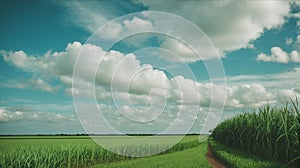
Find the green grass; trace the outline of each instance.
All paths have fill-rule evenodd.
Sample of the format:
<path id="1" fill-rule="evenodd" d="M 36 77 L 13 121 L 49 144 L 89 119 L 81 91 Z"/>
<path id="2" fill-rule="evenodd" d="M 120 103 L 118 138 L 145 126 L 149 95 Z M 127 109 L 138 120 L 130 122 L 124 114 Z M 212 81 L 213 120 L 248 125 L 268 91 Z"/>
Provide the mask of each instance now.
<path id="1" fill-rule="evenodd" d="M 227 167 L 234 168 L 282 168 L 283 166 L 282 164 L 276 163 L 261 159 L 252 155 L 247 154 L 247 153 L 235 150 L 220 143 L 216 141 L 211 137 L 209 139 L 209 143 L 211 146 L 212 151 L 215 156 L 224 163 Z"/>
<path id="2" fill-rule="evenodd" d="M 46 167 L 87 167 L 96 164 L 100 164 L 115 162 L 123 160 L 133 159 L 132 158 L 121 156 L 106 150 L 97 144 L 88 137 L 52 137 L 44 137 L 40 136 L 36 137 L 25 137 L 20 136 L 16 137 L 0 137 L 0 167 Z M 176 145 L 164 153 L 169 153 L 194 147 L 199 145 L 198 136 L 186 136 Z M 143 152 L 146 150 L 150 151 L 160 147 L 160 146 L 148 145 L 133 149 L 137 152 Z M 101 138 L 107 141 L 114 141 L 118 138 L 123 138 L 125 143 L 131 140 L 118 136 L 102 136 L 96 138 Z"/>
<path id="3" fill-rule="evenodd" d="M 268 105 L 261 107 L 258 112 L 248 113 L 244 113 L 223 122 L 214 129 L 212 136 L 215 140 L 237 150 L 246 152 L 253 155 L 259 156 L 264 159 L 282 163 L 290 167 L 297 167 L 300 163 L 300 118 L 297 100 L 293 102 L 290 107 L 287 103 L 285 107 L 272 107 Z"/>
<path id="4" fill-rule="evenodd" d="M 141 168 L 139 167 L 148 168 L 180 168 L 184 167 L 191 168 L 209 168 L 211 167 L 208 162 L 205 155 L 207 152 L 207 144 L 205 141 L 196 147 L 177 152 L 160 155 L 153 156 L 139 159 L 129 160 L 101 165 L 97 165 L 92 168 Z"/>

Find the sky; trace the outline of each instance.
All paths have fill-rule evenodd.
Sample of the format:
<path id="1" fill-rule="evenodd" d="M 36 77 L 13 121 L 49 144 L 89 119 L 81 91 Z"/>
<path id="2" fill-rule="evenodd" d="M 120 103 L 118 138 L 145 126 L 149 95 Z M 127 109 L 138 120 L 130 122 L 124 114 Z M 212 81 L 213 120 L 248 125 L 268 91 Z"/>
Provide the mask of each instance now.
<path id="1" fill-rule="evenodd" d="M 128 1 L 104 1 L 0 1 L 0 12 L 0 134 L 36 134 L 117 133 L 206 133 L 215 127 L 218 122 L 245 111 L 252 111 L 267 103 L 280 106 L 291 98 L 300 97 L 300 1 L 212 1 L 146 1 L 142 0 Z"/>

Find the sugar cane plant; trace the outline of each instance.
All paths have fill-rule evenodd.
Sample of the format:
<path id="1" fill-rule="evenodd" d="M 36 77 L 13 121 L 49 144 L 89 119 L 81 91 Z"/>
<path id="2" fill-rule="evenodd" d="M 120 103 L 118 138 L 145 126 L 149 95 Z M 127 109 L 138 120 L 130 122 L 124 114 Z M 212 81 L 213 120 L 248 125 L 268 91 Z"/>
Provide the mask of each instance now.
<path id="1" fill-rule="evenodd" d="M 285 164 L 288 167 L 296 167 L 300 165 L 300 146 L 299 142 L 300 138 L 300 117 L 297 97 L 295 101 L 291 100 L 291 104 L 287 103 L 284 107 L 273 107 L 268 104 L 258 109 L 258 112 L 251 112 L 253 113 L 246 112 L 230 119 L 226 120 L 217 126 L 212 133 L 212 137 L 223 144 L 231 147 L 235 149 L 247 152 L 261 157 L 262 158 Z"/>

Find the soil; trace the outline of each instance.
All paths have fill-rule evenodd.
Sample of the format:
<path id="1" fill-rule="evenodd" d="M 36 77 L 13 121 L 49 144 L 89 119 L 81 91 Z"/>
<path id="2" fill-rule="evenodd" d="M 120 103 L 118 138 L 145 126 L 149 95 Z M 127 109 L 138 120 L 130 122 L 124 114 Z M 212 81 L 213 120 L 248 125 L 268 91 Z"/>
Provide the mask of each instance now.
<path id="1" fill-rule="evenodd" d="M 213 155 L 210 144 L 208 144 L 208 150 L 206 156 L 207 159 L 213 168 L 226 168 L 224 164 Z"/>

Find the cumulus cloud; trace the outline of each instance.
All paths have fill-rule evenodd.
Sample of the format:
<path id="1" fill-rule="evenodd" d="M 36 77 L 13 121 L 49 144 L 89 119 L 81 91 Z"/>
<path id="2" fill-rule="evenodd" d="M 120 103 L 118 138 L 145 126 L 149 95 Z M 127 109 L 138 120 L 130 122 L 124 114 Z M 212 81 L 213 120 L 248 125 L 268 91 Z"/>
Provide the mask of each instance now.
<path id="1" fill-rule="evenodd" d="M 253 107 L 255 108 L 267 103 L 267 101 L 270 101 L 275 99 L 275 96 L 262 85 L 257 83 L 253 83 L 251 84 L 245 84 L 234 86 L 232 87 L 233 91 L 231 93 L 230 98 L 236 100 L 236 106 L 249 107 Z"/>
<path id="2" fill-rule="evenodd" d="M 267 100 L 275 99 L 274 94 L 269 92 L 269 86 L 265 86 L 265 83 L 257 78 L 253 82 L 241 84 L 233 84 L 226 87 L 221 85 L 199 82 L 187 79 L 181 76 L 176 76 L 170 79 L 166 75 L 163 71 L 155 69 L 149 64 L 142 65 L 134 54 L 126 54 L 116 51 L 105 52 L 101 47 L 89 44 L 82 44 L 78 42 L 67 44 L 66 51 L 50 53 L 38 59 L 34 59 L 22 52 L 22 60 L 31 60 L 31 67 L 41 67 L 42 70 L 56 75 L 55 79 L 59 79 L 65 86 L 65 92 L 68 94 L 91 96 L 95 94 L 97 98 L 103 100 L 111 97 L 111 91 L 118 93 L 128 93 L 127 102 L 136 95 L 146 96 L 142 99 L 140 96 L 140 104 L 148 104 L 150 100 L 154 98 L 153 95 L 163 96 L 169 101 L 179 104 L 195 104 L 200 103 L 204 107 L 208 107 L 212 100 L 221 104 L 226 97 L 226 106 L 231 107 L 255 107 Z M 29 80 L 16 85 L 15 87 L 22 88 L 26 88 L 30 87 L 50 92 L 56 92 L 59 87 L 53 87 L 50 83 L 38 78 Z M 76 76 L 76 88 L 72 87 L 72 78 L 74 63 L 75 65 L 76 55 L 80 50 L 84 55 L 84 59 L 79 61 L 82 68 L 79 75 Z M 274 56 L 271 58 L 281 62 L 287 62 L 289 57 L 284 51 L 279 48 L 274 48 L 272 52 Z M 16 63 L 14 57 L 9 56 L 5 56 L 6 61 L 10 62 L 17 67 L 21 68 L 26 71 L 30 71 L 21 62 Z M 96 84 L 95 89 L 96 93 L 88 91 L 94 86 L 89 76 L 96 73 L 95 80 Z M 213 89 L 218 93 L 224 94 L 224 88 L 228 95 L 222 95 L 211 97 Z M 297 53 L 291 53 L 293 61 L 298 59 Z M 41 66 L 41 60 L 47 60 L 48 62 L 43 61 Z M 10 53 L 14 56 L 14 51 Z M 281 80 L 281 78 L 276 78 L 276 80 Z M 16 55 L 21 52 L 18 51 Z"/>
<path id="3" fill-rule="evenodd" d="M 235 82 L 227 85 L 226 87 L 222 85 L 218 85 L 210 83 L 197 83 L 200 91 L 201 96 L 200 103 L 201 107 L 210 107 L 210 102 L 216 102 L 214 108 L 220 108 L 223 104 L 226 109 L 233 109 L 250 108 L 254 108 L 258 107 L 263 104 L 264 104 L 268 101 L 275 100 L 276 98 L 266 87 L 259 83 L 235 83 Z M 225 94 L 221 95 L 211 96 L 213 90 L 219 94 Z M 225 103 L 224 101 L 225 98 Z"/>
<path id="4" fill-rule="evenodd" d="M 106 41 L 111 41 L 116 42 L 120 41 L 124 42 L 129 46 L 141 47 L 144 43 L 148 41 L 149 38 L 153 36 L 153 34 L 147 34 L 147 32 L 151 32 L 155 29 L 154 28 L 152 21 L 149 20 L 140 16 L 124 16 L 123 19 L 116 20 L 111 22 L 109 22 L 101 27 L 101 29 L 95 30 L 93 37 L 93 38 L 97 38 L 96 40 L 100 39 Z M 135 34 L 132 36 L 127 36 L 130 34 Z M 138 34 L 142 32 L 145 32 L 142 34 Z"/>
<path id="5" fill-rule="evenodd" d="M 51 59 L 50 52 L 50 51 L 44 54 L 42 57 L 38 56 L 34 56 L 26 54 L 25 52 L 21 50 L 19 51 L 5 51 L 1 50 L 0 53 L 3 57 L 3 60 L 8 63 L 27 72 L 38 73 L 44 75 L 49 76 L 53 75 L 51 71 L 46 72 L 45 69 L 48 69 L 53 65 L 48 63 L 52 61 Z"/>
<path id="6" fill-rule="evenodd" d="M 65 51 L 49 53 L 37 59 L 32 56 L 28 56 L 22 51 L 25 60 L 31 60 L 31 67 L 41 67 L 39 72 L 34 72 L 36 74 L 46 72 L 55 76 L 51 79 L 58 79 L 67 87 L 65 92 L 69 94 L 80 95 L 93 96 L 94 92 L 88 92 L 87 88 L 91 88 L 93 84 L 89 77 L 96 73 L 95 79 L 96 85 L 96 95 L 100 98 L 108 97 L 110 91 L 117 92 L 128 92 L 132 94 L 159 94 L 166 95 L 167 97 L 171 96 L 171 91 L 174 100 L 182 101 L 182 103 L 198 103 L 197 92 L 194 82 L 183 77 L 177 77 L 170 80 L 163 71 L 154 68 L 148 64 L 141 64 L 134 54 L 126 54 L 116 51 L 105 52 L 101 47 L 89 44 L 82 44 L 78 42 L 74 42 L 67 45 Z M 14 82 L 15 88 L 29 88 L 29 87 L 50 92 L 54 92 L 58 90 L 58 87 L 51 87 L 51 85 L 42 79 L 38 78 L 39 79 L 30 79 L 25 82 L 18 83 Z M 84 55 L 83 60 L 78 60 L 80 69 L 79 74 L 76 75 L 76 87 L 72 89 L 73 71 L 77 54 L 80 50 Z M 13 59 L 7 59 L 6 61 L 11 63 L 17 67 L 22 69 L 25 71 L 29 71 L 27 67 L 14 63 Z M 42 64 L 47 66 L 41 66 L 41 60 L 46 60 L 49 62 L 43 61 Z M 12 87 L 13 85 L 7 83 L 6 87 Z M 180 92 L 184 92 L 183 96 Z M 184 87 L 189 84 L 189 87 Z"/>
<path id="7" fill-rule="evenodd" d="M 10 62 L 16 66 L 22 68 L 29 68 L 27 67 L 30 62 L 27 57 L 27 54 L 24 53 L 24 51 L 17 51 L 15 52 L 11 52 L 7 53 L 3 52 L 4 61 L 9 62 Z M 33 57 L 32 59 L 34 59 Z"/>
<path id="8" fill-rule="evenodd" d="M 162 43 L 160 47 L 169 51 L 173 53 L 173 55 L 167 54 L 162 54 L 159 56 L 171 62 L 184 62 L 182 61 L 189 62 L 194 62 L 202 58 L 196 54 L 190 47 L 176 39 L 167 37 Z"/>
<path id="9" fill-rule="evenodd" d="M 29 87 L 50 92 L 55 92 L 59 88 L 51 85 L 51 80 L 59 80 L 63 86 L 66 94 L 70 95 L 96 98 L 105 114 L 109 116 L 111 112 L 111 116 L 115 124 L 128 124 L 128 121 L 123 121 L 125 116 L 135 121 L 146 122 L 150 121 L 154 126 L 156 123 L 152 121 L 158 116 L 164 116 L 157 122 L 164 126 L 168 126 L 176 117 L 176 112 L 184 111 L 185 115 L 177 121 L 180 124 L 188 123 L 194 116 L 190 116 L 187 111 L 196 109 L 210 109 L 212 101 L 215 105 L 211 108 L 222 110 L 223 104 L 226 110 L 231 110 L 245 108 L 256 108 L 268 102 L 283 102 L 283 98 L 293 95 L 299 95 L 299 83 L 298 78 L 300 70 L 296 68 L 293 71 L 279 74 L 251 76 L 251 75 L 228 77 L 228 82 L 227 86 L 209 82 L 201 82 L 188 79 L 182 76 L 167 77 L 164 71 L 155 68 L 151 65 L 147 64 L 142 64 L 134 54 L 125 54 L 118 51 L 104 51 L 101 47 L 90 44 L 82 44 L 78 42 L 74 42 L 67 45 L 66 50 L 59 52 L 50 52 L 38 59 L 31 59 L 35 56 L 29 56 L 23 51 L 24 60 L 31 60 L 31 67 L 40 67 L 40 71 L 32 71 L 21 63 L 15 61 L 14 57 L 6 56 L 6 61 L 19 68 L 35 74 L 34 76 L 39 76 L 39 73 L 47 72 L 52 75 L 48 76 L 46 81 L 41 78 L 30 79 L 15 86 L 21 88 L 27 88 Z M 65 118 L 57 113 L 40 112 L 47 109 L 26 112 L 21 109 L 10 109 L 6 108 L 1 111 L 1 122 L 17 121 L 21 121 L 33 119 L 41 121 L 47 118 L 60 121 Z M 73 68 L 75 64 L 76 56 L 80 50 L 83 57 L 79 59 L 79 73 L 73 79 Z M 284 55 L 284 51 L 277 49 L 272 52 L 278 55 Z M 123 117 L 114 113 L 113 110 L 119 110 Z M 90 117 L 96 111 L 89 111 Z M 204 110 L 201 116 L 206 117 Z M 76 84 L 71 86 L 74 79 Z"/>
<path id="10" fill-rule="evenodd" d="M 299 98 L 300 96 L 299 89 L 298 92 L 296 92 L 298 91 L 294 88 L 290 89 L 283 89 L 281 92 L 281 93 L 284 97 L 285 98 L 292 98 L 292 99 L 296 97 Z"/>
<path id="11" fill-rule="evenodd" d="M 258 55 L 257 59 L 258 61 L 271 62 L 288 63 L 289 59 L 289 55 L 279 47 L 272 47 L 271 50 L 271 56 L 267 56 L 267 55 L 262 53 Z"/>
<path id="12" fill-rule="evenodd" d="M 291 62 L 299 63 L 300 61 L 300 36 L 299 34 L 294 42 L 292 39 L 288 39 L 287 38 L 286 43 L 288 42 L 289 45 L 293 45 L 294 50 L 289 53 L 289 54 L 281 48 L 279 47 L 272 47 L 271 50 L 271 55 L 268 55 L 264 53 L 260 53 L 257 57 L 256 59 L 257 61 L 270 62 L 286 63 Z"/>
<path id="13" fill-rule="evenodd" d="M 300 19 L 300 13 L 295 13 L 291 14 L 291 17 L 295 18 Z"/>
<path id="14" fill-rule="evenodd" d="M 290 58 L 292 62 L 296 62 L 299 63 L 300 61 L 300 53 L 299 52 L 294 50 L 294 52 L 293 50 L 290 54 Z"/>
<path id="15" fill-rule="evenodd" d="M 123 22 L 125 27 L 128 30 L 126 31 L 132 32 L 145 31 L 149 31 L 153 30 L 153 26 L 151 22 L 148 20 L 144 20 L 140 18 L 136 17 L 132 17 L 134 18 L 131 20 L 126 20 Z"/>
<path id="16" fill-rule="evenodd" d="M 284 17 L 289 14 L 289 1 L 265 1 L 259 4 L 255 2 L 249 1 L 238 2 L 232 1 L 228 1 L 225 3 L 202 1 L 177 2 L 169 1 L 162 2 L 154 1 L 145 1 L 141 0 L 142 4 L 149 7 L 149 10 L 170 12 L 184 17 L 192 21 L 206 33 L 221 54 L 230 51 L 239 49 L 248 46 L 251 42 L 259 37 L 266 30 L 279 27 L 284 23 Z"/>
<path id="17" fill-rule="evenodd" d="M 169 83 L 167 77 L 164 72 L 154 69 L 151 65 L 147 64 L 141 65 L 140 61 L 136 57 L 134 54 L 130 54 L 126 55 L 116 51 L 111 51 L 105 55 L 99 65 L 99 68 L 96 75 L 96 80 L 97 84 L 111 86 L 113 90 L 120 91 L 128 91 L 136 93 L 147 93 L 152 89 L 150 88 L 155 88 L 168 89 L 170 84 Z"/>
<path id="18" fill-rule="evenodd" d="M 120 22 L 116 21 L 107 23 L 101 27 L 101 31 L 97 31 L 95 30 L 97 37 L 98 37 L 104 40 L 117 40 L 127 34 L 138 32 L 145 32 L 154 30 L 152 22 L 148 20 L 140 18 L 141 17 L 134 16 L 133 18 L 129 18 L 124 20 Z M 141 44 L 141 40 L 145 40 L 144 38 L 148 37 L 144 35 L 142 39 L 142 37 L 138 37 L 135 42 L 131 38 L 130 40 L 132 41 L 127 41 L 136 46 L 138 46 L 138 40 L 139 40 Z"/>
<path id="19" fill-rule="evenodd" d="M 157 88 L 168 89 L 170 85 L 166 75 L 162 71 L 156 70 L 150 65 L 146 64 L 142 65 L 141 64 L 134 54 L 124 54 L 114 50 L 107 52 L 100 47 L 94 45 L 88 44 L 83 45 L 77 42 L 68 44 L 64 52 L 57 52 L 53 53 L 52 69 L 46 69 L 49 71 L 55 72 L 61 81 L 71 87 L 73 71 L 77 54 L 80 50 L 84 57 L 79 58 L 78 62 L 78 66 L 80 69 L 76 75 L 77 79 L 74 79 L 81 85 L 85 85 L 77 87 L 85 87 L 91 85 L 91 76 L 96 73 L 95 80 L 96 84 L 105 88 L 108 90 L 112 89 L 118 91 L 127 91 L 135 93 L 148 93 L 153 88 Z M 86 90 L 82 90 L 86 95 Z M 79 94 L 79 91 L 73 92 Z"/>
<path id="20" fill-rule="evenodd" d="M 198 83 L 194 81 L 189 79 L 185 79 L 185 78 L 181 76 L 177 76 L 171 79 L 172 83 L 172 87 L 173 93 L 176 99 L 177 104 L 181 105 L 182 104 L 186 104 L 195 105 L 199 104 L 201 98 L 197 84 Z"/>
<path id="21" fill-rule="evenodd" d="M 289 16 L 290 4 L 288 1 L 265 1 L 259 4 L 251 1 L 236 2 L 234 1 L 218 2 L 200 1 L 179 2 L 167 1 L 163 2 L 153 1 L 142 1 L 138 1 L 150 10 L 157 11 L 163 11 L 173 13 L 188 19 L 194 23 L 206 33 L 221 55 L 222 57 L 228 52 L 242 48 L 253 47 L 251 42 L 259 38 L 264 31 L 274 28 L 277 28 L 283 25 L 285 16 Z M 103 3 L 102 5 L 103 10 L 98 10 L 102 7 L 95 2 L 69 2 L 64 4 L 71 11 L 72 15 L 69 15 L 70 19 L 76 24 L 94 33 L 99 27 L 103 25 L 102 29 L 96 33 L 100 39 L 112 41 L 122 38 L 125 34 L 138 32 L 141 31 L 145 32 L 155 30 L 161 30 L 168 26 L 172 26 L 171 30 L 179 32 L 182 36 L 195 38 L 194 32 L 187 30 L 185 26 L 181 25 L 174 20 L 168 20 L 168 24 L 164 23 L 166 20 L 161 17 L 157 18 L 150 14 L 145 12 L 140 16 L 129 17 L 121 22 L 114 21 L 109 24 L 103 24 L 111 19 L 119 15 L 103 7 L 110 4 Z M 211 53 L 210 49 L 202 44 L 199 44 L 197 50 L 201 51 L 201 57 L 196 57 L 189 51 L 182 53 L 180 50 L 179 55 L 183 54 L 182 59 L 189 62 L 205 59 L 217 58 L 216 52 Z M 150 37 L 154 35 L 140 34 L 131 37 L 125 40 L 128 45 L 141 46 Z M 161 45 L 170 49 L 180 47 L 187 48 L 179 41 L 171 41 L 167 39 Z"/>
<path id="22" fill-rule="evenodd" d="M 290 98 L 294 98 L 300 94 L 300 90 L 296 88 L 300 88 L 300 80 L 298 77 L 300 74 L 300 69 L 295 67 L 292 71 L 274 74 L 249 75 L 233 76 L 227 76 L 227 86 L 242 86 L 249 85 L 253 80 L 256 84 L 255 90 L 250 89 L 246 92 L 254 95 L 248 100 L 254 100 L 258 102 L 257 99 L 262 98 L 261 102 L 268 100 L 269 103 L 284 103 Z M 234 97 L 239 98 L 239 100 L 242 100 L 240 96 L 235 95 Z M 254 92 L 260 92 L 255 96 Z M 242 87 L 245 89 L 248 87 Z"/>
<path id="23" fill-rule="evenodd" d="M 131 11 L 136 13 L 136 10 L 132 8 L 130 2 L 123 2 L 121 1 L 112 3 L 102 1 L 101 3 L 92 1 L 82 2 L 75 1 L 67 2 L 68 1 L 58 2 L 58 3 L 65 7 L 67 11 L 66 19 L 75 25 L 76 25 L 91 33 L 96 32 L 98 28 L 102 27 L 102 31 L 98 31 L 97 33 L 98 37 L 104 40 L 115 40 L 119 38 L 124 34 L 141 30 L 145 31 L 152 30 L 153 26 L 151 22 L 138 17 L 128 19 L 121 23 L 113 22 L 115 23 L 106 24 L 114 19 L 119 16 L 125 15 Z M 147 36 L 142 37 L 138 37 L 129 39 L 131 40 L 126 40 L 127 43 L 131 45 L 139 46 L 142 40 L 146 40 Z M 122 7 L 126 12 L 120 11 L 118 7 Z"/>

